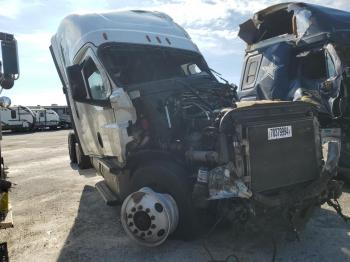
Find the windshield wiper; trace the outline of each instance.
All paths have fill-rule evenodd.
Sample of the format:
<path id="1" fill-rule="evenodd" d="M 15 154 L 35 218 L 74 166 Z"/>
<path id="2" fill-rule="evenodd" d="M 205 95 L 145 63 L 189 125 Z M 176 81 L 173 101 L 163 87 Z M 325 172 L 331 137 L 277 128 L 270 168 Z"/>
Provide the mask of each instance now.
<path id="1" fill-rule="evenodd" d="M 228 81 L 222 77 L 222 74 L 218 73 L 218 72 L 211 68 L 209 68 L 211 72 L 215 74 L 215 76 L 219 78 L 223 81 L 226 83 L 224 84 L 229 84 L 229 81 Z"/>

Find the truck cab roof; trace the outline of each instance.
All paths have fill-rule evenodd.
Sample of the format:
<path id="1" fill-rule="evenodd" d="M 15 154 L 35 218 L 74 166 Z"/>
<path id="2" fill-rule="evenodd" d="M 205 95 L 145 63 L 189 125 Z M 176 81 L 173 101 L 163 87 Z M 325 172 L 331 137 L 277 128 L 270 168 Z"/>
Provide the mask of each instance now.
<path id="1" fill-rule="evenodd" d="M 53 45 L 58 45 L 65 59 L 66 66 L 73 64 L 74 58 L 82 47 L 88 42 L 97 47 L 104 43 L 108 42 L 127 43 L 152 45 L 182 49 L 193 51 L 199 53 L 197 46 L 192 42 L 188 34 L 167 15 L 163 13 L 138 10 L 132 10 L 130 11 L 117 11 L 95 14 L 97 13 L 80 15 L 76 14 L 69 15 L 63 19 L 58 29 L 57 33 L 53 36 L 51 41 Z"/>
<path id="2" fill-rule="evenodd" d="M 302 45 L 325 41 L 332 37 L 340 41 L 349 42 L 350 13 L 345 11 L 312 4 L 308 4 L 299 2 L 292 2 L 290 3 L 284 3 L 271 6 L 254 14 L 253 17 L 240 25 L 239 37 L 247 43 L 247 52 L 251 52 L 263 47 L 282 42 L 291 42 L 296 45 Z"/>

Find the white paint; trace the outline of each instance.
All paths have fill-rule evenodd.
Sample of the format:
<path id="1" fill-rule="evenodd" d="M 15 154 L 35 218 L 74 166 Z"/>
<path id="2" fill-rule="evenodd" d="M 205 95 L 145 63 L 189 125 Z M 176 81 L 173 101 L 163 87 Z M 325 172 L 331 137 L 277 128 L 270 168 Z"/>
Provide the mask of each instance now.
<path id="1" fill-rule="evenodd" d="M 267 65 L 263 66 L 261 66 L 261 71 L 262 69 L 263 74 L 261 78 L 262 80 L 268 77 L 270 77 L 273 81 L 275 77 L 275 75 L 277 70 L 284 66 L 285 65 L 279 65 L 277 66 L 275 62 L 275 58 L 273 55 L 273 61 L 269 61 L 271 62 Z"/>

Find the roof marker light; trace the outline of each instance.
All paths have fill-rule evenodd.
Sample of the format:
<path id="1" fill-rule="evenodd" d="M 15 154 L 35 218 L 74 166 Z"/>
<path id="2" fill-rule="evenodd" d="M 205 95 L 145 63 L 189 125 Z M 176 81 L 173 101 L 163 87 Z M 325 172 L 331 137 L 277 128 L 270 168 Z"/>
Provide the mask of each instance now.
<path id="1" fill-rule="evenodd" d="M 171 45 L 171 43 L 169 39 L 167 38 L 165 38 L 168 44 Z"/>
<path id="2" fill-rule="evenodd" d="M 156 38 L 159 44 L 160 42 L 161 44 L 161 41 L 159 37 L 157 36 Z"/>
<path id="3" fill-rule="evenodd" d="M 148 42 L 151 42 L 151 40 L 149 36 L 147 34 L 146 36 L 146 40 L 147 38 Z"/>

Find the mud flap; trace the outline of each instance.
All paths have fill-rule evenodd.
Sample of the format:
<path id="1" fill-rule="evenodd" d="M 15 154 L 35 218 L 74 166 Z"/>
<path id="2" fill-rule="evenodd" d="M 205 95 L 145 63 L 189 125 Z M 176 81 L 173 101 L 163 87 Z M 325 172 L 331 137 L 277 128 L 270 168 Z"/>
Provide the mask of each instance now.
<path id="1" fill-rule="evenodd" d="M 8 250 L 7 246 L 7 242 L 2 242 L 4 243 L 0 243 L 0 262 L 7 262 L 9 261 Z"/>

